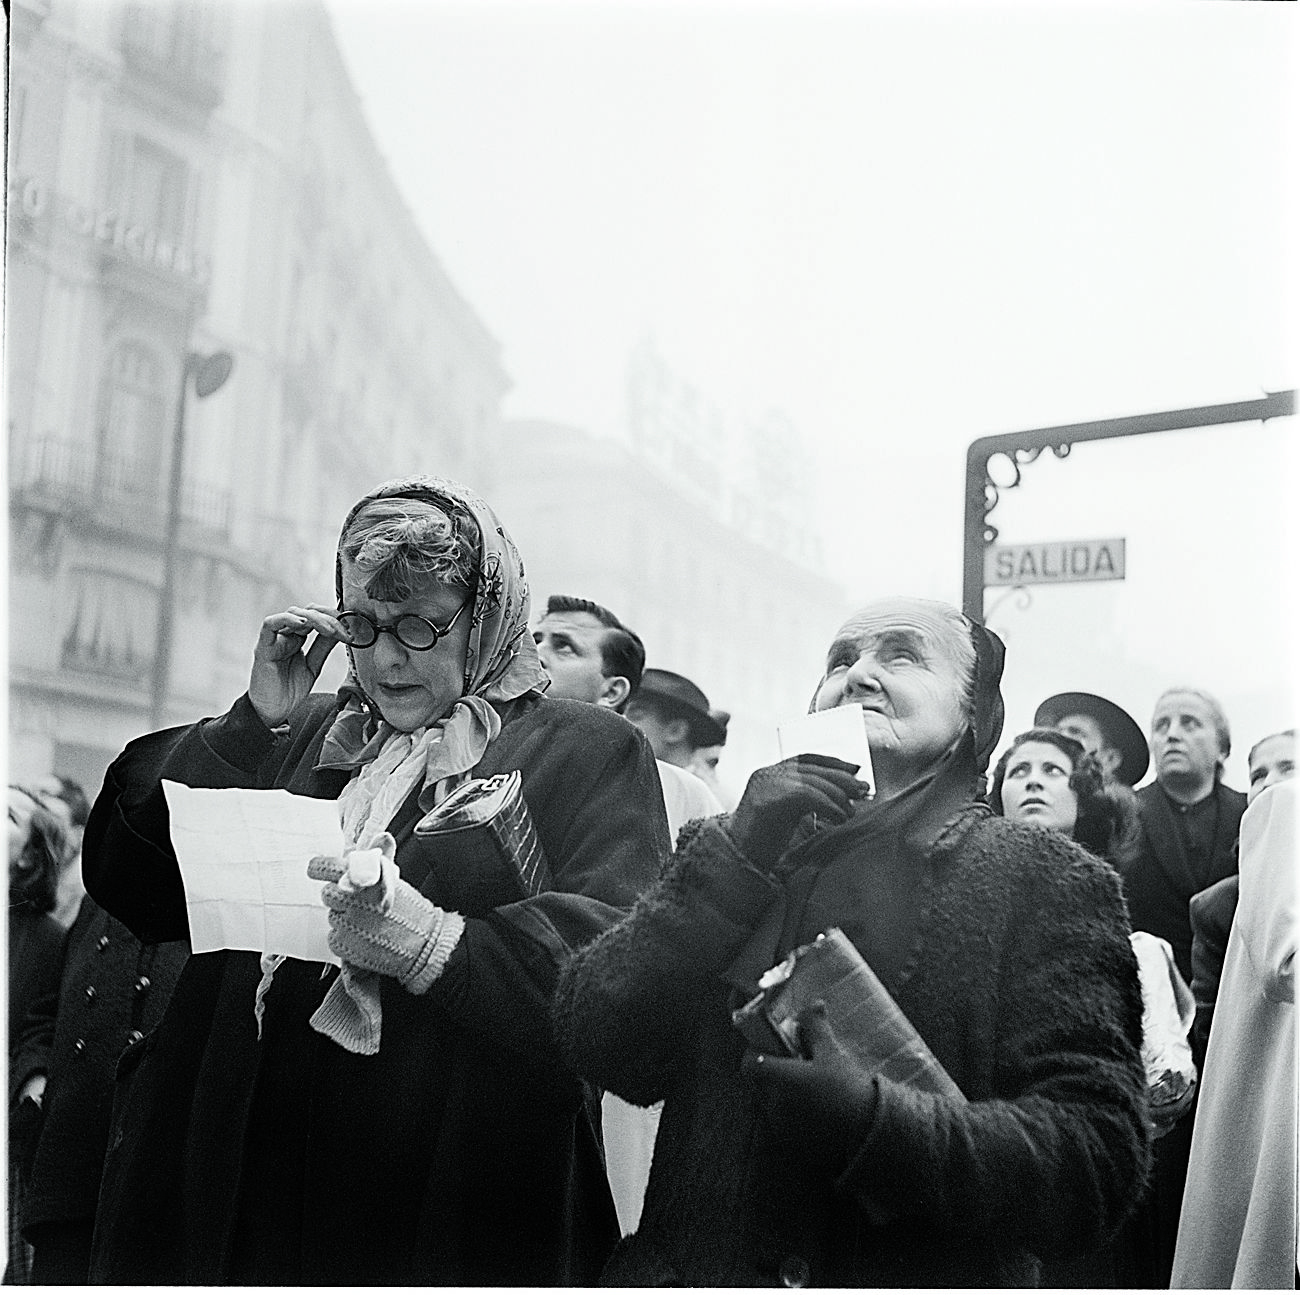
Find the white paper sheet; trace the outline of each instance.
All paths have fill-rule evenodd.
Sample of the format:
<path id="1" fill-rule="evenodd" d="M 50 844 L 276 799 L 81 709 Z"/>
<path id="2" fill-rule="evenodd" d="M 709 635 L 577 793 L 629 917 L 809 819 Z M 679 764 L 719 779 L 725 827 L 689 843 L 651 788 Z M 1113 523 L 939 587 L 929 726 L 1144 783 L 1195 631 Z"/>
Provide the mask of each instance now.
<path id="1" fill-rule="evenodd" d="M 204 789 L 162 780 L 170 817 L 172 843 L 179 863 L 186 897 L 193 953 L 234 949 L 280 954 L 309 961 L 339 963 L 328 947 L 328 912 L 321 899 L 322 883 L 306 877 L 307 862 L 315 855 L 342 856 L 344 847 L 337 802 L 293 795 L 286 790 Z"/>
<path id="2" fill-rule="evenodd" d="M 854 703 L 811 713 L 781 724 L 777 729 L 778 747 L 782 758 L 800 754 L 819 754 L 831 756 L 860 766 L 856 778 L 869 784 L 873 797 L 876 790 L 870 752 L 861 707 Z"/>

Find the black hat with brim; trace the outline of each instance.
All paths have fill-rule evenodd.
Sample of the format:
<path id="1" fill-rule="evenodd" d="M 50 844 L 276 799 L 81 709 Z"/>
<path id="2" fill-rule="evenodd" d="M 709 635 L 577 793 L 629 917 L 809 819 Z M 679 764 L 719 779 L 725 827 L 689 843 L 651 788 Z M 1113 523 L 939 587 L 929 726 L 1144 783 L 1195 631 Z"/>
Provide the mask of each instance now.
<path id="1" fill-rule="evenodd" d="M 632 699 L 652 698 L 670 712 L 689 721 L 692 744 L 697 747 L 726 744 L 727 728 L 711 715 L 707 696 L 687 678 L 674 672 L 655 668 L 646 668 Z"/>
<path id="2" fill-rule="evenodd" d="M 1035 726 L 1054 727 L 1065 717 L 1072 715 L 1085 715 L 1093 718 L 1102 730 L 1109 744 L 1120 752 L 1121 760 L 1115 775 L 1118 780 L 1132 787 L 1142 778 L 1148 769 L 1150 757 L 1146 736 L 1134 719 L 1123 709 L 1106 698 L 1086 692 L 1068 692 L 1052 696 L 1039 705 L 1034 718 Z"/>

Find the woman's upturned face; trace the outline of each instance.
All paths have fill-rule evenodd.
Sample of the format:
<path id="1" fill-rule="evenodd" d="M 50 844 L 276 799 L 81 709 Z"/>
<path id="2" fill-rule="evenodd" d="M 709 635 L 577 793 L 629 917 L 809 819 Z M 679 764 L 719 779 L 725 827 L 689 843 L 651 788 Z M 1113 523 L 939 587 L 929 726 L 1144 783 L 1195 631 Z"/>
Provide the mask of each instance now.
<path id="1" fill-rule="evenodd" d="M 9 824 L 9 862 L 11 871 L 21 858 L 30 839 L 32 814 L 37 807 L 36 802 L 22 790 L 11 786 L 8 790 Z"/>
<path id="2" fill-rule="evenodd" d="M 1032 823 L 1072 835 L 1077 822 L 1079 798 L 1069 784 L 1074 762 L 1053 743 L 1029 740 L 1014 750 L 1008 762 L 1001 793 L 1005 817 L 1014 821 Z"/>
<path id="3" fill-rule="evenodd" d="M 891 796 L 919 776 L 952 746 L 967 725 L 964 670 L 953 646 L 954 628 L 929 608 L 905 599 L 891 599 L 868 607 L 848 621 L 838 633 L 828 653 L 827 671 L 814 700 L 818 711 L 855 703 L 862 708 L 873 765 L 882 793 Z"/>
<path id="4" fill-rule="evenodd" d="M 449 633 L 427 651 L 408 650 L 392 633 L 381 633 L 371 647 L 351 649 L 356 671 L 362 689 L 378 707 L 384 719 L 398 731 L 409 732 L 429 725 L 447 714 L 463 692 L 465 666 L 473 609 L 468 607 L 456 617 L 470 592 L 429 581 L 418 587 L 411 597 L 399 602 L 379 602 L 367 593 L 362 573 L 346 558 L 342 564 L 342 604 L 343 611 L 364 613 L 380 626 L 393 626 L 401 616 L 414 614 L 428 619 L 441 630 L 457 617 Z"/>

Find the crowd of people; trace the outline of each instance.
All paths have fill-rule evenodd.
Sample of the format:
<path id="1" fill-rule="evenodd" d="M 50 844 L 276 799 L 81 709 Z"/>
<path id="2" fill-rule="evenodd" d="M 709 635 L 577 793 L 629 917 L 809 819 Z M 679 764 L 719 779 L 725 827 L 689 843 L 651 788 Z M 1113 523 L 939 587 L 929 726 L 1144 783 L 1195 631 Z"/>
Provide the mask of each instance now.
<path id="1" fill-rule="evenodd" d="M 1259 737 L 1245 795 L 1223 785 L 1230 725 L 1211 693 L 1179 685 L 1156 698 L 1148 732 L 1108 698 L 1066 691 L 1042 702 L 1031 728 L 1003 744 L 1003 642 L 946 603 L 883 597 L 855 611 L 808 670 L 811 710 L 860 713 L 871 766 L 814 748 L 755 770 L 737 798 L 717 781 L 730 717 L 684 674 L 653 664 L 638 633 L 596 601 L 554 593 L 535 617 L 521 555 L 489 504 L 457 482 L 414 476 L 372 489 L 342 521 L 333 602 L 287 606 L 262 621 L 247 689 L 223 715 L 137 738 L 112 763 L 92 807 L 67 779 L 10 787 L 9 1284 L 1291 1287 L 1297 1275 L 1293 728 Z M 319 884 L 331 961 L 310 962 L 273 947 L 194 947 L 164 780 L 199 788 L 273 790 L 337 802 L 342 852 L 301 859 L 301 873 Z M 489 870 L 448 845 L 445 808 L 502 786 L 514 789 L 508 830 L 486 819 L 507 866 Z M 314 689 L 326 660 L 342 647 L 349 671 L 337 694 Z M 832 946 L 852 970 L 847 980 L 816 979 Z"/>

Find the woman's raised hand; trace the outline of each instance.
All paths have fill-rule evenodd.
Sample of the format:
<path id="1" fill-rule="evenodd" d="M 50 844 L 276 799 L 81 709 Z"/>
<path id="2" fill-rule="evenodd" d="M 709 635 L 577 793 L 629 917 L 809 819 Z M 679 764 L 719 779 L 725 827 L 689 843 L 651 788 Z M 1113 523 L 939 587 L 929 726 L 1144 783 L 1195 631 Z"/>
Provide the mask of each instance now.
<path id="1" fill-rule="evenodd" d="M 346 642 L 348 636 L 332 611 L 320 605 L 292 607 L 264 618 L 254 651 L 248 698 L 260 718 L 270 727 L 280 724 L 311 691 L 328 656 L 338 642 Z M 316 636 L 309 647 L 304 646 L 313 632 Z"/>
<path id="2" fill-rule="evenodd" d="M 757 867 L 769 871 L 784 852 L 798 823 L 811 812 L 830 824 L 845 822 L 855 801 L 869 794 L 870 787 L 856 778 L 858 766 L 832 757 L 816 754 L 802 754 L 754 771 L 727 828 L 738 849 Z"/>

